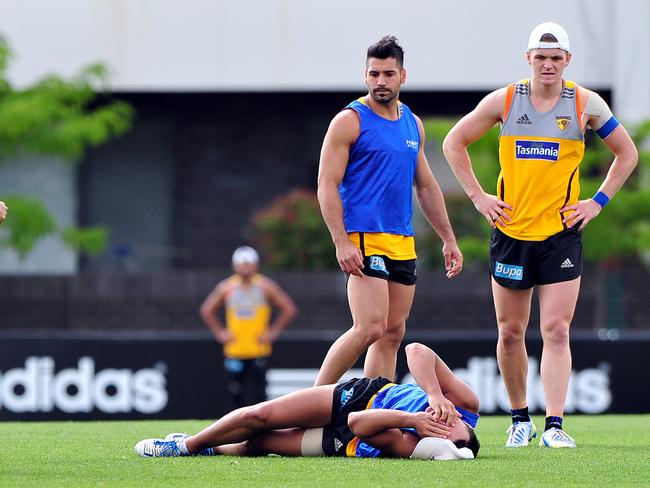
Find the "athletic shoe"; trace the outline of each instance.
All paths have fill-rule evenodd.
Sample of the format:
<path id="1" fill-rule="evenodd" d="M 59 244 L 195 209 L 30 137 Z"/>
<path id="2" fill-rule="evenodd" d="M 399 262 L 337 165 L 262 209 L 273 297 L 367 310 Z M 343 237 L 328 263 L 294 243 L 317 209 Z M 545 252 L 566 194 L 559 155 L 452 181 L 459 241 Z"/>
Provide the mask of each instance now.
<path id="1" fill-rule="evenodd" d="M 136 454 L 142 457 L 175 457 L 182 456 L 176 440 L 167 441 L 160 439 L 145 439 L 137 443 L 134 448 Z"/>
<path id="2" fill-rule="evenodd" d="M 184 440 L 192 436 L 186 433 L 171 433 L 166 435 L 164 439 L 166 441 L 175 441 Z M 199 452 L 198 456 L 208 456 L 217 455 L 212 448 L 207 448 Z"/>
<path id="3" fill-rule="evenodd" d="M 516 422 L 507 429 L 507 433 L 509 434 L 505 447 L 512 448 L 521 447 L 526 447 L 532 439 L 536 437 L 537 433 L 536 427 L 532 421 L 526 422 Z"/>
<path id="4" fill-rule="evenodd" d="M 190 435 L 185 433 L 171 433 L 166 436 L 165 436 L 164 440 L 167 441 L 175 440 L 186 439 L 190 437 Z"/>
<path id="5" fill-rule="evenodd" d="M 561 429 L 553 427 L 544 432 L 541 436 L 539 446 L 555 448 L 576 448 L 576 441 L 572 438 Z"/>

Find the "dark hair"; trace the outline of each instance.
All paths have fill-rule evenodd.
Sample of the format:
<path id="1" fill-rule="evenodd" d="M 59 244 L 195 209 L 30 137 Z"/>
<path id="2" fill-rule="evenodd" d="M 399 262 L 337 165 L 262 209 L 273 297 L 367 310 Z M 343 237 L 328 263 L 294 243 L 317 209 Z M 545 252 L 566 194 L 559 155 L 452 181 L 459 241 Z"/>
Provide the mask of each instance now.
<path id="1" fill-rule="evenodd" d="M 476 458 L 480 447 L 480 443 L 473 428 L 466 424 L 465 423 L 469 436 L 469 440 L 458 440 L 454 441 L 455 446 L 460 449 L 461 448 L 466 447 L 470 449 L 474 455 L 474 458 Z"/>
<path id="2" fill-rule="evenodd" d="M 553 35 L 549 33 L 546 33 L 542 35 L 540 39 L 540 42 L 558 42 L 558 39 Z"/>
<path id="3" fill-rule="evenodd" d="M 400 69 L 403 67 L 404 53 L 403 49 L 398 43 L 396 36 L 385 36 L 368 48 L 366 62 L 370 58 L 384 59 L 391 58 L 395 58 Z"/>

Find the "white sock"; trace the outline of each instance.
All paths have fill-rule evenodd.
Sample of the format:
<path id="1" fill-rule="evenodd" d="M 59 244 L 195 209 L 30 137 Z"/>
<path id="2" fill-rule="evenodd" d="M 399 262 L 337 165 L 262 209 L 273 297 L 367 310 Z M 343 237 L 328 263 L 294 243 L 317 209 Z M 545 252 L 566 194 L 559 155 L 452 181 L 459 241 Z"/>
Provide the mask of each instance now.
<path id="1" fill-rule="evenodd" d="M 186 444 L 186 440 L 187 439 L 183 438 L 175 441 L 179 449 L 180 454 L 183 456 L 188 456 L 189 454 L 188 448 L 187 448 Z"/>

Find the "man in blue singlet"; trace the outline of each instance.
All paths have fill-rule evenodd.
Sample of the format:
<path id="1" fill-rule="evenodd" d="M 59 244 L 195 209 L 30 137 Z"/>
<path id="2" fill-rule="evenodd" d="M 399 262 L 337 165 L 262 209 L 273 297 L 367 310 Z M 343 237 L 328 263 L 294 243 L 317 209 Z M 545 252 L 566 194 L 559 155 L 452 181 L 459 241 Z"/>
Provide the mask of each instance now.
<path id="1" fill-rule="evenodd" d="M 442 193 L 430 169 L 423 149 L 425 136 L 422 122 L 398 98 L 401 85 L 407 80 L 403 64 L 404 54 L 395 37 L 386 36 L 370 47 L 367 53 L 365 76 L 368 94 L 352 102 L 332 120 L 322 145 L 318 181 L 318 197 L 322 213 L 335 245 L 337 259 L 342 270 L 348 274 L 348 298 L 353 320 L 353 326 L 333 344 L 324 361 L 315 385 L 336 383 L 367 349 L 364 371 L 366 377 L 380 376 L 394 378 L 397 351 L 405 332 L 405 321 L 409 314 L 415 291 L 416 274 L 414 233 L 412 225 L 412 195 L 414 186 L 423 213 L 443 242 L 443 252 L 448 279 L 456 276 L 462 269 L 463 258 L 448 218 Z"/>
<path id="2" fill-rule="evenodd" d="M 446 460 L 475 459 L 480 446 L 474 430 L 478 421 L 478 398 L 471 388 L 457 377 L 433 350 L 421 344 L 413 343 L 405 347 L 409 370 L 417 384 L 397 385 L 382 377 L 354 379 L 340 384 L 310 387 L 266 402 L 234 410 L 192 437 L 186 434 L 170 434 L 164 439 L 145 439 L 136 444 L 135 453 L 143 457 L 163 457 L 197 455 L 223 455 L 254 456 L 272 453 L 290 456 L 387 457 Z"/>

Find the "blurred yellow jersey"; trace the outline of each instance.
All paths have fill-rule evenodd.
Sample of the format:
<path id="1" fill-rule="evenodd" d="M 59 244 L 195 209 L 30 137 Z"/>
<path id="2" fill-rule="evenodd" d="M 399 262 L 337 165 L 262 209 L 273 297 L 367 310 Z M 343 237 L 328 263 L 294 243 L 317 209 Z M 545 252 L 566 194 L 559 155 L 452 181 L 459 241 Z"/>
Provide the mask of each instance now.
<path id="1" fill-rule="evenodd" d="M 499 141 L 499 156 L 501 169 L 497 182 L 497 194 L 500 199 L 512 206 L 512 210 L 505 210 L 512 219 L 505 227 L 498 226 L 502 232 L 515 239 L 531 241 L 541 241 L 566 229 L 562 221 L 566 215 L 559 211 L 565 206 L 577 203 L 580 191 L 579 180 L 579 167 L 584 154 L 584 131 L 579 87 L 573 82 L 565 81 L 559 101 L 549 112 L 541 113 L 536 111 L 529 98 L 529 80 L 522 80 L 508 87 L 503 121 Z"/>
<path id="2" fill-rule="evenodd" d="M 260 284 L 261 278 L 258 274 L 254 276 L 249 286 L 244 286 L 240 277 L 235 275 L 228 279 L 225 298 L 226 327 L 235 339 L 224 346 L 224 355 L 229 358 L 242 359 L 249 359 L 269 356 L 271 352 L 271 344 L 260 343 L 259 338 L 267 332 L 271 317 L 271 308 L 266 299 L 264 291 Z"/>

